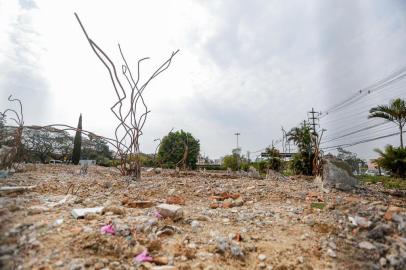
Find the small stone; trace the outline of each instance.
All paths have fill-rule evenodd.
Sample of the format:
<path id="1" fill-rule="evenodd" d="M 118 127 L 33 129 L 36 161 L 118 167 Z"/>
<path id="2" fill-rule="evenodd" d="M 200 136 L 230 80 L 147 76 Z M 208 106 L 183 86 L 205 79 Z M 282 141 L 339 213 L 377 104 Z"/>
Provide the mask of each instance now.
<path id="1" fill-rule="evenodd" d="M 64 264 L 64 262 L 60 260 L 61 261 L 57 261 L 55 264 L 56 267 L 62 267 Z"/>
<path id="2" fill-rule="evenodd" d="M 84 215 L 84 219 L 89 220 L 95 220 L 99 218 L 101 216 L 95 213 L 87 213 Z"/>
<path id="3" fill-rule="evenodd" d="M 363 249 L 371 250 L 376 248 L 373 244 L 367 241 L 363 241 L 359 243 L 359 247 Z"/>
<path id="4" fill-rule="evenodd" d="M 28 214 L 31 215 L 42 214 L 40 213 L 48 212 L 50 209 L 47 207 L 40 205 L 35 205 L 28 208 Z"/>
<path id="5" fill-rule="evenodd" d="M 402 208 L 395 206 L 389 206 L 384 216 L 385 219 L 387 220 L 391 220 L 393 215 L 394 214 L 399 212 L 403 209 Z"/>
<path id="6" fill-rule="evenodd" d="M 166 256 L 155 256 L 153 260 L 154 263 L 158 265 L 167 265 L 169 262 L 169 258 Z"/>
<path id="7" fill-rule="evenodd" d="M 183 210 L 181 206 L 169 204 L 161 204 L 157 206 L 157 207 L 158 212 L 163 216 L 161 217 L 166 218 L 168 217 L 175 221 L 183 218 Z"/>
<path id="8" fill-rule="evenodd" d="M 387 260 L 383 257 L 381 257 L 379 261 L 379 262 L 381 266 L 385 266 L 387 262 Z"/>
<path id="9" fill-rule="evenodd" d="M 185 205 L 185 199 L 183 197 L 179 196 L 169 196 L 168 198 L 167 196 L 166 203 L 168 204 Z"/>
<path id="10" fill-rule="evenodd" d="M 96 262 L 98 263 L 94 264 L 94 269 L 99 270 L 103 268 L 104 267 L 104 263 L 100 262 Z"/>
<path id="11" fill-rule="evenodd" d="M 327 251 L 327 255 L 333 258 L 336 258 L 337 256 L 335 251 L 334 251 L 330 248 L 328 248 Z"/>
<path id="12" fill-rule="evenodd" d="M 380 224 L 376 226 L 375 226 L 372 230 L 368 232 L 367 237 L 373 239 L 381 239 L 387 234 L 391 231 L 391 227 L 387 224 Z"/>
<path id="13" fill-rule="evenodd" d="M 328 245 L 331 249 L 336 250 L 337 248 L 336 244 L 333 242 L 329 242 Z"/>
<path id="14" fill-rule="evenodd" d="M 233 243 L 230 248 L 231 254 L 235 257 L 243 257 L 244 255 L 243 251 L 241 250 L 240 246 L 237 246 L 239 245 Z"/>
<path id="15" fill-rule="evenodd" d="M 178 268 L 174 266 L 168 265 L 164 265 L 166 266 L 154 266 L 150 269 L 153 270 L 177 270 Z"/>
<path id="16" fill-rule="evenodd" d="M 154 202 L 150 201 L 135 201 L 129 198 L 124 198 L 121 203 L 127 207 L 134 208 L 149 208 L 154 206 L 155 205 Z"/>
<path id="17" fill-rule="evenodd" d="M 218 237 L 220 238 L 217 238 L 217 248 L 221 253 L 225 253 L 228 250 L 229 246 L 228 240 L 222 237 Z"/>
<path id="18" fill-rule="evenodd" d="M 111 212 L 116 215 L 125 215 L 126 212 L 124 208 L 117 206 L 108 206 L 103 209 L 102 214 L 109 212 Z"/>
<path id="19" fill-rule="evenodd" d="M 303 263 L 304 261 L 304 257 L 303 256 L 299 256 L 297 259 L 299 263 Z"/>
<path id="20" fill-rule="evenodd" d="M 200 227 L 200 223 L 198 221 L 194 220 L 191 222 L 192 233 L 193 232 L 197 232 L 198 228 Z"/>
<path id="21" fill-rule="evenodd" d="M 266 268 L 266 264 L 263 262 L 262 262 L 258 264 L 258 267 L 261 269 L 265 269 Z"/>
<path id="22" fill-rule="evenodd" d="M 260 261 L 265 261 L 267 257 L 266 256 L 265 254 L 260 254 L 259 253 L 258 258 Z"/>

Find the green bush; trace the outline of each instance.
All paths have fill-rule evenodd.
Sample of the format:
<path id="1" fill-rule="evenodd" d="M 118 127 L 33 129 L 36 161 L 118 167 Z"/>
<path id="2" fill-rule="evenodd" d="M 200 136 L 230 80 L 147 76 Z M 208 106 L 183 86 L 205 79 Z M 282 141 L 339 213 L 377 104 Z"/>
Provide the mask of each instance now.
<path id="1" fill-rule="evenodd" d="M 290 165 L 291 165 L 291 169 L 295 174 L 312 175 L 312 161 L 314 157 L 314 153 L 309 156 L 307 153 L 303 152 L 293 155 Z"/>
<path id="2" fill-rule="evenodd" d="M 394 175 L 403 178 L 405 178 L 406 170 L 406 149 L 401 147 L 394 147 L 391 145 L 387 145 L 389 146 L 386 146 L 384 151 L 378 150 L 380 149 L 375 149 L 376 152 L 380 154 L 380 157 L 376 160 L 379 166 L 389 171 Z"/>
<path id="3" fill-rule="evenodd" d="M 228 155 L 224 157 L 223 161 L 223 165 L 224 169 L 230 168 L 231 170 L 236 171 L 238 168 L 238 158 L 240 158 L 236 155 Z"/>

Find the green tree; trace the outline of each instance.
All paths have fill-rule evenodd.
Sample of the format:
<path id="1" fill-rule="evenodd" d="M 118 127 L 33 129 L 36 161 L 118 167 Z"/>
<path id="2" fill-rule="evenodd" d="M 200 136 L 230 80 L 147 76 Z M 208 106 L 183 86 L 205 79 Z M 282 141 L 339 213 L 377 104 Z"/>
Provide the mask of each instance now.
<path id="1" fill-rule="evenodd" d="M 282 167 L 282 161 L 279 150 L 278 150 L 273 146 L 270 148 L 266 148 L 265 152 L 267 153 L 268 165 L 269 168 L 276 171 L 280 171 Z"/>
<path id="2" fill-rule="evenodd" d="M 368 118 L 382 118 L 394 123 L 398 125 L 400 132 L 400 147 L 403 148 L 403 128 L 406 123 L 406 107 L 405 100 L 398 98 L 390 101 L 389 105 L 381 105 L 374 107 L 370 109 Z"/>
<path id="3" fill-rule="evenodd" d="M 106 166 L 111 162 L 109 161 L 113 158 L 112 153 L 109 148 L 106 142 L 103 140 L 99 138 L 95 138 L 90 140 L 86 139 L 82 139 L 81 150 L 81 155 L 83 159 L 97 160 L 96 161 L 97 164 Z"/>
<path id="4" fill-rule="evenodd" d="M 223 158 L 223 166 L 225 169 L 229 168 L 234 171 L 236 171 L 238 168 L 238 156 L 234 154 L 232 155 L 228 155 Z"/>
<path id="5" fill-rule="evenodd" d="M 292 168 L 295 173 L 301 174 L 311 175 L 313 170 L 313 162 L 314 156 L 312 142 L 312 131 L 310 126 L 305 122 L 298 127 L 293 128 L 292 130 L 287 133 L 287 137 L 288 141 L 292 141 L 298 148 L 298 153 L 293 157 Z"/>
<path id="6" fill-rule="evenodd" d="M 82 116 L 80 113 L 80 115 L 77 128 L 78 129 L 76 132 L 74 140 L 74 146 L 73 150 L 72 159 L 73 164 L 77 165 L 79 162 L 81 154 L 81 143 L 82 139 L 81 138 L 82 120 Z"/>
<path id="7" fill-rule="evenodd" d="M 193 137 L 191 133 L 182 130 L 174 132 L 169 132 L 162 140 L 158 152 L 158 157 L 159 163 L 163 164 L 168 167 L 174 168 L 175 167 L 180 167 L 186 169 L 188 168 L 195 169 L 198 156 L 200 149 L 200 145 L 199 141 Z"/>
<path id="8" fill-rule="evenodd" d="M 386 146 L 384 151 L 378 150 L 380 149 L 375 149 L 376 152 L 380 154 L 380 157 L 375 161 L 377 162 L 379 166 L 390 171 L 395 175 L 399 177 L 405 178 L 406 172 L 406 149 L 401 147 L 394 147 L 391 145 L 387 145 L 389 146 Z"/>
<path id="9" fill-rule="evenodd" d="M 356 153 L 353 153 L 344 149 L 340 147 L 338 147 L 337 150 L 338 151 L 337 158 L 341 160 L 346 162 L 351 168 L 352 172 L 356 171 L 359 172 L 359 167 L 363 162 L 362 160 L 358 158 Z"/>

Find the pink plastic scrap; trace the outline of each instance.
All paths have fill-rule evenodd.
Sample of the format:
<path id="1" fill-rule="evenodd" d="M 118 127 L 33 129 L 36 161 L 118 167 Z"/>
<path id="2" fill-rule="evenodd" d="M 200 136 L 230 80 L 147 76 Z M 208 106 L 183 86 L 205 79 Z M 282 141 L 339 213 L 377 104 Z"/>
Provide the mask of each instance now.
<path id="1" fill-rule="evenodd" d="M 112 224 L 107 224 L 109 225 L 104 225 L 101 229 L 101 233 L 105 234 L 109 234 L 113 235 L 115 234 L 115 230 Z"/>
<path id="2" fill-rule="evenodd" d="M 155 217 L 159 219 L 163 217 L 158 211 L 155 211 L 154 214 Z"/>
<path id="3" fill-rule="evenodd" d="M 147 250 L 144 250 L 144 251 L 137 255 L 134 259 L 136 262 L 150 262 L 154 259 L 150 256 L 149 255 Z"/>

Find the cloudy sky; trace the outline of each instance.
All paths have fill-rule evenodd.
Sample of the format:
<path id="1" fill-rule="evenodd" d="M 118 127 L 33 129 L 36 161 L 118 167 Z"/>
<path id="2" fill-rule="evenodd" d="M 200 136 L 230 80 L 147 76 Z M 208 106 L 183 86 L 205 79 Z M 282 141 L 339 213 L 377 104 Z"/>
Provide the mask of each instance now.
<path id="1" fill-rule="evenodd" d="M 11 94 L 23 100 L 26 124 L 40 124 L 61 123 L 76 125 L 79 114 L 83 113 L 83 127 L 105 136 L 112 136 L 116 121 L 109 109 L 117 100 L 106 70 L 91 50 L 73 14 L 77 12 L 91 37 L 118 65 L 122 64 L 117 45 L 119 41 L 131 68 L 136 68 L 137 60 L 147 56 L 152 57 L 141 66 L 141 81 L 146 79 L 175 50 L 180 49 L 170 67 L 150 84 L 145 92 L 145 98 L 151 111 L 144 130 L 140 148 L 145 152 L 153 152 L 156 145 L 153 139 L 163 137 L 171 128 L 188 130 L 200 140 L 202 153 L 214 158 L 230 153 L 236 142 L 234 132 L 241 132 L 240 142 L 243 152 L 262 149 L 282 137 L 281 126 L 288 130 L 307 118 L 307 112 L 313 107 L 318 111 L 323 111 L 396 71 L 406 67 L 406 2 L 401 0 L 379 1 L 341 1 L 321 0 L 298 1 L 244 0 L 204 1 L 183 0 L 115 1 L 88 1 L 0 0 L 0 109 L 8 107 L 7 97 Z M 366 118 L 368 107 L 387 102 L 394 97 L 406 97 L 406 79 L 360 99 L 358 103 L 322 119 L 320 128 L 326 128 L 325 138 L 330 140 L 357 129 L 378 123 Z M 396 128 L 384 126 L 330 142 L 327 146 L 349 143 L 395 132 Z M 375 157 L 372 149 L 390 143 L 398 144 L 398 136 L 348 148 L 365 158 Z"/>

